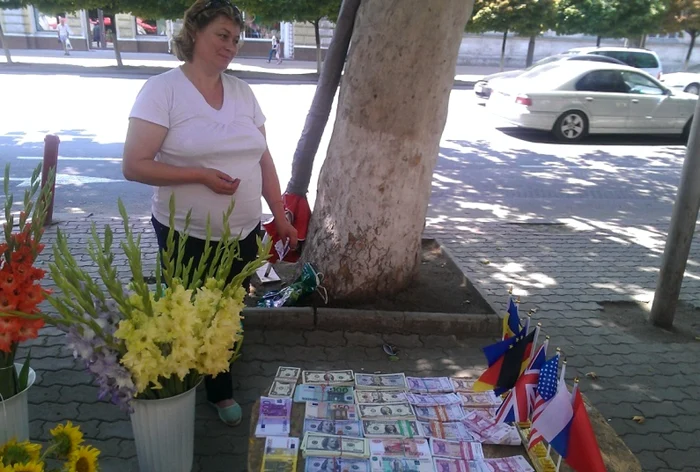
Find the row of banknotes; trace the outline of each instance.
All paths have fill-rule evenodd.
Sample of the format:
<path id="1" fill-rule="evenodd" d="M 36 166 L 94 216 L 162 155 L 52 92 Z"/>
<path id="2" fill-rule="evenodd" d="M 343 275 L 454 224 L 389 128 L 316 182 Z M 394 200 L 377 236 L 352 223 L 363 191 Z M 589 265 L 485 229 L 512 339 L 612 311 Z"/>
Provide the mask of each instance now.
<path id="1" fill-rule="evenodd" d="M 357 459 L 318 457 L 306 457 L 305 472 L 414 472 L 535 472 L 524 457 L 520 456 L 469 461 L 457 459 L 440 458 L 428 459 L 411 459 L 373 456 L 369 459 Z"/>
<path id="2" fill-rule="evenodd" d="M 334 386 L 302 384 L 297 386 L 293 396 L 294 403 L 313 402 L 323 402 L 353 404 L 395 404 L 408 403 L 417 407 L 430 407 L 458 405 L 468 408 L 497 408 L 503 401 L 491 391 L 485 392 L 458 392 L 438 394 L 420 394 L 397 390 L 361 390 L 346 386 Z"/>
<path id="3" fill-rule="evenodd" d="M 432 394 L 463 392 L 468 393 L 472 392 L 475 380 L 466 378 L 448 377 L 406 377 L 403 373 L 381 374 L 375 374 L 355 373 L 351 370 L 317 371 L 304 370 L 294 367 L 279 367 L 272 385 L 268 393 L 268 397 L 293 397 L 295 388 L 300 376 L 304 385 L 317 385 L 354 387 L 359 390 L 388 390 L 409 391 L 413 393 Z"/>

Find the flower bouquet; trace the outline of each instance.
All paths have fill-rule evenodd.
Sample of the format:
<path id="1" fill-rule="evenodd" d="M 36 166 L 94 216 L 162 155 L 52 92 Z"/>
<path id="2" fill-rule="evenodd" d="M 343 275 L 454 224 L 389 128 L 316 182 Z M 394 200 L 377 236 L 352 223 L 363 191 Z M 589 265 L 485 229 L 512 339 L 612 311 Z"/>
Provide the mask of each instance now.
<path id="1" fill-rule="evenodd" d="M 0 472 L 49 472 L 53 470 L 57 472 L 95 472 L 99 470 L 98 459 L 100 451 L 92 447 L 83 444 L 83 434 L 78 426 L 73 426 L 69 420 L 65 425 L 61 424 L 50 430 L 51 439 L 42 454 L 42 445 L 25 441 L 19 442 L 14 439 L 0 445 Z M 49 458 L 63 463 L 61 469 L 50 469 L 46 462 Z"/>
<path id="2" fill-rule="evenodd" d="M 4 193 L 4 242 L 0 243 L 0 402 L 5 401 L 28 388 L 30 367 L 30 356 L 27 357 L 18 373 L 15 367 L 15 357 L 20 343 L 38 337 L 38 330 L 45 325 L 38 306 L 44 299 L 48 292 L 41 287 L 40 282 L 44 277 L 45 271 L 34 266 L 38 255 L 42 252 L 44 245 L 40 243 L 51 190 L 50 183 L 40 189 L 40 165 L 35 169 L 30 180 L 30 185 L 25 191 L 21 210 L 18 216 L 13 213 L 14 198 L 10 190 L 10 167 L 8 163 L 5 168 L 3 189 Z"/>
<path id="3" fill-rule="evenodd" d="M 231 363 L 238 357 L 243 338 L 241 315 L 245 293 L 241 283 L 265 263 L 269 250 L 258 238 L 258 256 L 238 274 L 231 274 L 232 263 L 239 258 L 238 238 L 226 230 L 217 244 L 211 244 L 209 219 L 207 225 L 206 249 L 198 264 L 182 261 L 191 215 L 186 216 L 184 234 L 175 242 L 174 224 L 175 202 L 173 196 L 170 201 L 170 232 L 165 250 L 157 256 L 154 287 L 149 286 L 143 276 L 143 263 L 140 245 L 141 235 L 135 236 L 123 203 L 119 200 L 119 210 L 123 220 L 124 241 L 120 242 L 132 275 L 132 281 L 127 286 L 119 277 L 115 266 L 114 231 L 106 224 L 102 238 L 93 223 L 88 252 L 99 273 L 99 281 L 79 265 L 69 250 L 66 236 L 59 230 L 54 248 L 54 261 L 50 265 L 51 275 L 60 292 L 47 298 L 58 313 L 49 317 L 51 322 L 66 328 L 68 344 L 96 378 L 101 396 L 132 412 L 131 399 L 164 399 L 179 395 L 195 387 L 204 375 L 214 376 L 229 369 Z M 228 220 L 233 210 L 233 201 L 223 215 L 224 228 L 229 228 Z"/>

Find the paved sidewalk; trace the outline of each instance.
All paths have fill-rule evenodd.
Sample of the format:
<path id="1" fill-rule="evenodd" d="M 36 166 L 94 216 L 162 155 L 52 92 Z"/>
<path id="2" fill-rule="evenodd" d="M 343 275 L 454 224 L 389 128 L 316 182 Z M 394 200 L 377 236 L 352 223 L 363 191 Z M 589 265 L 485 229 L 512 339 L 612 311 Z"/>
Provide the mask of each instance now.
<path id="1" fill-rule="evenodd" d="M 700 460 L 700 306 L 700 279 L 697 274 L 700 258 L 700 238 L 696 238 L 685 279 L 674 333 L 655 328 L 644 321 L 655 287 L 667 225 L 626 226 L 572 221 L 570 225 L 475 224 L 468 232 L 451 226 L 433 227 L 428 230 L 439 238 L 474 283 L 482 288 L 494 300 L 504 300 L 507 286 L 514 285 L 514 294 L 522 296 L 522 309 L 536 308 L 535 320 L 542 323 L 544 333 L 552 337 L 551 345 L 561 347 L 568 360 L 567 378 L 581 377 L 581 388 L 640 460 L 643 470 L 651 472 L 696 471 Z M 632 419 L 642 415 L 646 420 L 640 425 Z M 592 372 L 597 375 L 597 381 L 586 376 Z"/>
<path id="2" fill-rule="evenodd" d="M 0 58 L 0 72 L 73 73 L 110 75 L 154 75 L 181 64 L 174 55 L 160 53 L 121 53 L 125 68 L 117 69 L 115 56 L 113 50 L 73 51 L 70 56 L 64 56 L 62 51 L 54 50 L 27 50 L 11 50 L 14 65 L 8 66 L 4 54 Z M 231 64 L 229 69 L 248 78 L 261 78 L 296 81 L 316 81 L 316 61 L 285 60 L 279 65 L 274 62 L 268 63 L 266 59 L 238 57 Z M 459 85 L 472 84 L 485 75 L 497 72 L 499 68 L 457 65 L 454 78 Z"/>

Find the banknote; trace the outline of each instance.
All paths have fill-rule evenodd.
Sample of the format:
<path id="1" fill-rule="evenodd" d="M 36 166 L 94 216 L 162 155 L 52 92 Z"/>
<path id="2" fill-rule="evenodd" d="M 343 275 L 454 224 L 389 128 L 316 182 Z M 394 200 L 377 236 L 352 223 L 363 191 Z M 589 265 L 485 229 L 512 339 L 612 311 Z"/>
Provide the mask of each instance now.
<path id="1" fill-rule="evenodd" d="M 369 439 L 370 454 L 373 456 L 388 456 L 395 457 L 418 458 L 431 459 L 430 445 L 427 439 L 421 438 L 406 439 L 392 438 L 390 439 Z"/>
<path id="2" fill-rule="evenodd" d="M 327 456 L 334 457 L 344 457 L 365 458 L 369 457 L 369 447 L 366 440 L 359 438 L 354 438 L 313 433 L 305 433 L 302 449 L 305 456 L 316 456 L 323 457 Z"/>
<path id="3" fill-rule="evenodd" d="M 285 379 L 297 381 L 301 372 L 301 368 L 292 367 L 288 367 L 280 366 L 277 371 L 275 378 L 280 379 Z"/>
<path id="4" fill-rule="evenodd" d="M 510 444 L 510 436 L 513 430 L 517 436 L 517 430 L 512 426 L 507 425 L 503 423 L 496 423 L 494 419 L 487 413 L 478 409 L 467 411 L 461 422 L 479 442 L 490 444 Z M 519 439 L 516 444 L 520 443 Z"/>
<path id="5" fill-rule="evenodd" d="M 460 396 L 456 393 L 436 394 L 421 394 L 407 393 L 406 396 L 407 401 L 413 405 L 420 406 L 437 406 L 457 404 L 461 404 L 462 400 Z"/>
<path id="6" fill-rule="evenodd" d="M 354 404 L 353 387 L 343 386 L 313 385 L 302 384 L 297 387 L 294 394 L 294 402 L 305 402 L 309 401 L 320 402 L 343 403 Z"/>
<path id="7" fill-rule="evenodd" d="M 431 454 L 435 457 L 441 457 L 468 460 L 476 460 L 483 459 L 484 457 L 483 449 L 481 443 L 476 442 L 456 441 L 450 441 L 434 438 L 430 439 Z"/>
<path id="8" fill-rule="evenodd" d="M 406 378 L 403 373 L 387 374 L 362 374 L 358 373 L 355 377 L 355 385 L 357 389 L 378 390 L 407 390 Z"/>
<path id="9" fill-rule="evenodd" d="M 372 403 L 376 404 L 383 403 L 399 403 L 407 401 L 407 394 L 405 391 L 397 390 L 355 390 L 355 395 L 356 403 Z"/>
<path id="10" fill-rule="evenodd" d="M 283 398 L 293 398 L 294 392 L 296 385 L 296 380 L 283 380 L 275 379 L 268 393 L 268 397 Z"/>
<path id="11" fill-rule="evenodd" d="M 305 419 L 303 432 L 309 432 L 333 435 L 339 435 L 353 437 L 363 437 L 361 421 L 344 421 L 342 420 L 338 421 Z"/>
<path id="12" fill-rule="evenodd" d="M 381 438 L 411 438 L 420 436 L 418 426 L 415 421 L 403 420 L 367 420 L 362 422 L 364 436 L 370 438 L 374 437 Z"/>
<path id="13" fill-rule="evenodd" d="M 502 402 L 501 398 L 495 395 L 493 391 L 486 392 L 472 392 L 474 393 L 459 392 L 458 395 L 460 399 L 460 403 L 467 408 L 490 408 L 499 406 Z"/>
<path id="14" fill-rule="evenodd" d="M 483 466 L 483 463 L 479 461 L 467 461 L 459 459 L 443 458 L 433 458 L 434 470 L 438 472 L 486 472 Z"/>
<path id="15" fill-rule="evenodd" d="M 371 472 L 433 472 L 434 470 L 432 460 L 428 459 L 403 458 L 395 457 L 390 457 L 372 456 L 370 460 L 371 466 Z"/>
<path id="16" fill-rule="evenodd" d="M 384 404 L 358 404 L 357 406 L 359 415 L 361 419 L 365 420 L 380 419 L 416 419 L 412 406 L 409 403 L 405 402 L 404 403 Z"/>
<path id="17" fill-rule="evenodd" d="M 358 420 L 356 408 L 356 405 L 352 404 L 331 403 L 323 402 L 306 402 L 305 418 L 310 419 L 315 419 L 332 420 L 336 421 L 341 420 Z"/>
<path id="18" fill-rule="evenodd" d="M 273 437 L 267 437 L 265 443 L 263 459 L 261 470 L 263 472 L 296 472 L 299 447 L 299 438 Z"/>
<path id="19" fill-rule="evenodd" d="M 290 421 L 292 404 L 291 399 L 285 398 L 278 398 L 260 397 L 259 415 L 255 433 L 256 437 L 281 436 L 288 436 L 290 433 Z"/>
<path id="20" fill-rule="evenodd" d="M 414 406 L 416 418 L 422 421 L 438 421 L 443 422 L 458 421 L 464 418 L 465 412 L 461 405 L 455 405 L 433 406 Z"/>
<path id="21" fill-rule="evenodd" d="M 303 371 L 302 374 L 303 384 L 332 385 L 341 385 L 352 386 L 354 381 L 354 375 L 352 370 L 340 370 L 338 371 Z"/>
<path id="22" fill-rule="evenodd" d="M 407 377 L 406 380 L 408 388 L 412 393 L 450 393 L 455 391 L 449 377 Z"/>
<path id="23" fill-rule="evenodd" d="M 483 460 L 485 467 L 485 472 L 534 472 L 534 468 L 530 464 L 524 456 L 513 456 L 511 457 L 488 459 Z"/>
<path id="24" fill-rule="evenodd" d="M 427 422 L 421 421 L 417 421 L 417 423 L 420 437 L 444 439 L 454 441 L 475 441 L 475 436 L 471 434 L 471 433 L 465 425 L 460 422 L 452 422 L 444 423 L 436 421 Z"/>
<path id="25" fill-rule="evenodd" d="M 469 393 L 474 391 L 474 386 L 476 379 L 460 377 L 451 377 L 450 379 L 453 386 L 455 392 L 464 392 Z"/>
<path id="26" fill-rule="evenodd" d="M 305 472 L 371 472 L 370 463 L 368 459 L 351 459 L 332 457 L 306 457 Z"/>

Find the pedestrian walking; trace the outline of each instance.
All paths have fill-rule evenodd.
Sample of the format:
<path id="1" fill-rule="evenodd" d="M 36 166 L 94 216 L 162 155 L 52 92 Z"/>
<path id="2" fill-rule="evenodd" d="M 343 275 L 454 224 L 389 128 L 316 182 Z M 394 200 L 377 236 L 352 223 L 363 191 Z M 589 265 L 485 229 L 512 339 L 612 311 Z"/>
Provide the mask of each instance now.
<path id="1" fill-rule="evenodd" d="M 271 49 L 269 53 L 268 60 L 267 62 L 270 63 L 274 55 L 275 56 L 279 59 L 278 57 L 279 47 L 279 41 L 275 34 L 274 33 L 271 39 Z"/>
<path id="2" fill-rule="evenodd" d="M 152 221 L 160 250 L 165 250 L 170 229 L 170 198 L 175 195 L 174 227 L 176 246 L 184 249 L 183 264 L 196 268 L 204 254 L 211 254 L 207 264 L 219 264 L 212 257 L 224 232 L 240 236 L 238 261 L 233 262 L 229 281 L 242 270 L 246 263 L 256 259 L 258 250 L 256 239 L 259 233 L 262 213 L 261 198 L 265 198 L 273 214 L 278 235 L 293 248 L 298 247 L 297 231 L 287 220 L 275 165 L 267 145 L 264 115 L 250 86 L 235 76 L 224 73 L 237 53 L 243 24 L 241 13 L 229 0 L 197 0 L 186 12 L 183 27 L 175 40 L 175 52 L 183 65 L 149 79 L 140 91 L 132 108 L 123 154 L 123 172 L 126 179 L 153 186 Z M 232 374 L 228 371 L 213 377 L 205 377 L 206 397 L 226 425 L 235 426 L 242 422 L 242 410 L 233 398 Z M 225 229 L 222 215 L 230 205 L 235 197 L 235 206 Z M 181 247 L 178 242 L 189 218 L 189 236 Z"/>
<path id="3" fill-rule="evenodd" d="M 70 42 L 70 36 L 72 33 L 69 26 L 66 21 L 66 17 L 61 17 L 60 22 L 57 28 L 58 38 L 59 41 L 62 45 L 66 56 L 70 55 L 69 50 L 73 48 Z"/>

